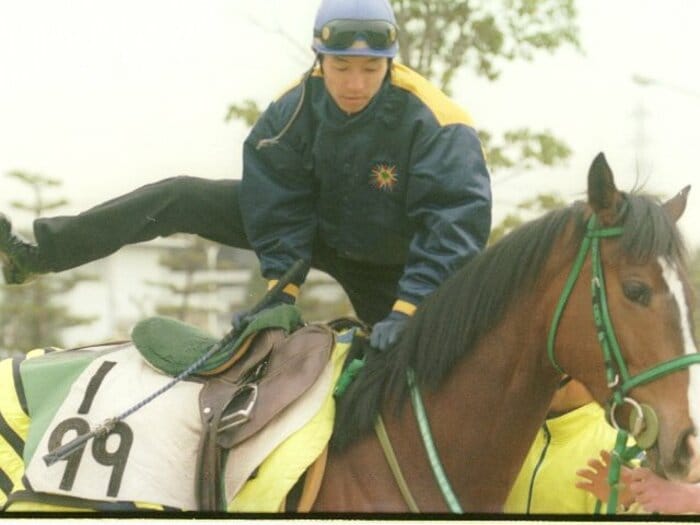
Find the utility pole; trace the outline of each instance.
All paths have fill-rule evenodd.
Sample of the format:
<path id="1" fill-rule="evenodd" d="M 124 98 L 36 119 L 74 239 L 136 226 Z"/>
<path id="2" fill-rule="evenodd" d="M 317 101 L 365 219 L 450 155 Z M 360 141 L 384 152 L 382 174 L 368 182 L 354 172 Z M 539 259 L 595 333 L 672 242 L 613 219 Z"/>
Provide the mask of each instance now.
<path id="1" fill-rule="evenodd" d="M 648 176 L 651 172 L 651 168 L 647 153 L 649 149 L 649 143 L 646 126 L 646 122 L 650 114 L 642 100 L 633 114 L 636 130 L 634 143 L 637 154 L 637 173 L 642 176 Z M 651 77 L 639 74 L 634 74 L 631 78 L 632 82 L 643 88 L 655 87 L 665 89 L 689 97 L 700 99 L 700 91 L 691 89 Z"/>

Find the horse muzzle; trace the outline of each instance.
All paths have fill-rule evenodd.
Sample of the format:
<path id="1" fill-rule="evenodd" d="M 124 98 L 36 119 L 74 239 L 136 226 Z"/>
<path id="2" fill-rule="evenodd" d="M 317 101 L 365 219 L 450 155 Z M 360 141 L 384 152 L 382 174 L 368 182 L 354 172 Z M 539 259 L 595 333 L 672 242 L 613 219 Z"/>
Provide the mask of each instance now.
<path id="1" fill-rule="evenodd" d="M 700 443 L 694 429 L 688 428 L 683 432 L 670 452 L 666 454 L 658 442 L 650 449 L 646 451 L 647 460 L 651 468 L 658 474 L 670 480 L 688 483 L 700 483 Z"/>
<path id="2" fill-rule="evenodd" d="M 660 443 L 660 428 L 659 419 L 653 408 L 644 403 L 640 403 L 629 397 L 625 397 L 622 403 L 618 404 L 613 401 L 609 407 L 608 418 L 611 425 L 619 431 L 622 427 L 626 428 L 629 435 L 633 437 L 638 447 L 646 451 L 647 460 L 654 471 L 669 479 L 692 483 L 700 482 L 700 441 L 694 428 L 690 427 L 683 431 L 670 451 L 666 451 Z M 627 420 L 628 424 L 623 426 L 619 425 L 618 420 L 623 421 Z"/>

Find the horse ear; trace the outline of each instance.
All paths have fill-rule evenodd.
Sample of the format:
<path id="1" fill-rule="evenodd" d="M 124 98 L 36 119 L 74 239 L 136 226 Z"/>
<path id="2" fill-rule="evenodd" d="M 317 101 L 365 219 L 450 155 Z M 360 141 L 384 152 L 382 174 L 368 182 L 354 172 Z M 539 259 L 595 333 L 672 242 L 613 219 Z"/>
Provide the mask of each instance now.
<path id="1" fill-rule="evenodd" d="M 623 199 L 622 195 L 615 186 L 613 174 L 607 162 L 603 153 L 599 153 L 593 161 L 588 173 L 588 202 L 602 225 L 610 226 L 617 220 L 619 207 L 621 206 Z"/>
<path id="2" fill-rule="evenodd" d="M 691 187 L 689 184 L 677 194 L 666 202 L 663 204 L 664 208 L 675 223 L 682 216 L 687 204 L 687 198 Z"/>

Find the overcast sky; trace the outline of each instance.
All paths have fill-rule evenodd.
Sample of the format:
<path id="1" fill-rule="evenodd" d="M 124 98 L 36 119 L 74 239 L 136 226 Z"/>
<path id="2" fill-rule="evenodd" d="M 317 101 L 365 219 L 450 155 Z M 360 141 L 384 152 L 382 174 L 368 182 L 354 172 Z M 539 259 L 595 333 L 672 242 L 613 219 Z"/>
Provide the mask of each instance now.
<path id="1" fill-rule="evenodd" d="M 307 50 L 317 0 L 257 0 L 253 3 L 230 0 L 0 0 L 0 211 L 7 211 L 11 199 L 28 199 L 31 195 L 3 175 L 14 169 L 58 178 L 65 183 L 60 193 L 72 201 L 66 212 L 75 212 L 143 184 L 179 173 L 220 179 L 240 176 L 240 149 L 247 130 L 241 124 L 225 124 L 227 104 L 250 97 L 264 105 L 309 66 L 313 55 Z M 631 189 L 640 178 L 649 190 L 669 196 L 696 179 L 697 123 L 700 119 L 700 71 L 696 55 L 700 47 L 700 2 L 688 0 L 578 0 L 583 54 L 569 49 L 530 62 L 507 65 L 498 83 L 487 83 L 466 70 L 453 84 L 454 98 L 470 110 L 479 126 L 494 132 L 523 126 L 550 131 L 568 143 L 575 153 L 566 167 L 502 179 L 494 175 L 495 215 L 500 218 L 522 199 L 540 192 L 557 192 L 567 201 L 583 197 L 587 169 L 595 153 L 605 151 L 621 189 Z M 700 184 L 696 185 L 681 225 L 692 246 L 700 245 Z M 643 87 L 631 81 L 635 74 L 655 79 L 657 84 Z M 27 224 L 27 217 L 14 212 L 15 223 Z"/>

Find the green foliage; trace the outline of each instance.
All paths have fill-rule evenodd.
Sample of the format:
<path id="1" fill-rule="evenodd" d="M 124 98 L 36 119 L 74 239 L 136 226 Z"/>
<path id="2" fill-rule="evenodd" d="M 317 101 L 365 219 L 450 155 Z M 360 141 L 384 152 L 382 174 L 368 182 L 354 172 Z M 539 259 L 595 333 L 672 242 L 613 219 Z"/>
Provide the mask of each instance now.
<path id="1" fill-rule="evenodd" d="M 73 271 L 60 275 L 50 274 L 26 285 L 3 287 L 0 296 L 0 348 L 15 350 L 25 352 L 35 348 L 49 345 L 62 346 L 62 333 L 65 329 L 94 322 L 95 317 L 73 315 L 63 302 L 63 297 L 82 282 L 96 279 L 95 276 Z M 27 185 L 34 198 L 28 201 L 19 201 L 11 203 L 14 209 L 30 212 L 33 217 L 37 217 L 46 211 L 58 208 L 66 203 L 66 199 L 54 199 L 48 200 L 45 194 L 45 190 L 60 187 L 61 182 L 38 175 L 18 171 L 14 171 L 6 175 Z"/>
<path id="2" fill-rule="evenodd" d="M 402 62 L 427 77 L 435 80 L 448 93 L 455 73 L 464 67 L 469 67 L 479 75 L 495 81 L 500 74 L 504 63 L 518 59 L 532 60 L 537 51 L 552 52 L 566 44 L 580 49 L 574 0 L 391 0 L 399 27 L 399 50 Z"/>
<path id="3" fill-rule="evenodd" d="M 540 194 L 532 199 L 523 202 L 517 205 L 516 212 L 509 214 L 496 226 L 492 230 L 489 239 L 489 243 L 493 244 L 526 221 L 544 213 L 565 207 L 566 203 L 561 197 L 555 194 Z"/>
<path id="4" fill-rule="evenodd" d="M 250 99 L 245 99 L 239 104 L 230 104 L 225 120 L 227 122 L 234 120 L 241 120 L 247 126 L 252 127 L 259 117 L 262 111 L 254 100 Z"/>
<path id="5" fill-rule="evenodd" d="M 537 132 L 522 128 L 516 130 L 506 131 L 498 142 L 488 131 L 480 131 L 479 136 L 485 150 L 490 170 L 495 171 L 504 169 L 515 170 L 530 170 L 538 166 L 555 166 L 564 162 L 569 158 L 572 152 L 568 145 L 559 140 L 548 132 Z"/>
<path id="6" fill-rule="evenodd" d="M 33 200 L 29 202 L 12 200 L 10 204 L 14 209 L 26 211 L 37 217 L 45 213 L 59 208 L 64 206 L 69 202 L 64 198 L 60 198 L 51 200 L 47 200 L 45 194 L 45 189 L 61 187 L 62 183 L 60 180 L 46 177 L 38 174 L 32 174 L 21 171 L 12 171 L 6 174 L 8 177 L 13 178 L 26 185 L 32 190 L 33 196 Z"/>

